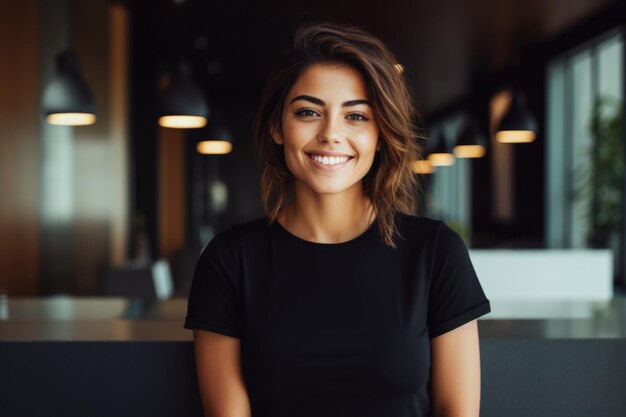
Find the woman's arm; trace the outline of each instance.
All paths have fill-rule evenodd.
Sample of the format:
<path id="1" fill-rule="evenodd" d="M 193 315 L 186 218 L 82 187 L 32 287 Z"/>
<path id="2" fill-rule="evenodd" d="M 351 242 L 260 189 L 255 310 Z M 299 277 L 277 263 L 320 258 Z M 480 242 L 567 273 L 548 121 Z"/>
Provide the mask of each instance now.
<path id="1" fill-rule="evenodd" d="M 481 378 L 478 327 L 475 319 L 467 323 L 437 337 L 431 340 L 431 362 L 432 408 L 434 417 L 478 417 L 480 408 L 480 392 Z"/>
<path id="2" fill-rule="evenodd" d="M 240 339 L 212 332 L 195 329 L 194 334 L 194 343 L 198 383 L 205 417 L 251 417 L 249 400 L 242 374 L 240 360 Z"/>

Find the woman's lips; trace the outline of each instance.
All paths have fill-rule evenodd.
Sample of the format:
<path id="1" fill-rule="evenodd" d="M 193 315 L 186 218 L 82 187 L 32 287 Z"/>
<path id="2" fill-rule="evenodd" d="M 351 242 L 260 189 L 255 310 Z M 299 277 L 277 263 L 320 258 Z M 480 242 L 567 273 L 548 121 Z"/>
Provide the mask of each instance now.
<path id="1" fill-rule="evenodd" d="M 342 168 L 348 164 L 353 158 L 354 157 L 349 157 L 348 160 L 342 163 L 337 163 L 333 165 L 325 165 L 321 163 L 316 161 L 312 158 L 312 154 L 306 154 L 308 158 L 316 168 L 317 168 L 324 171 L 335 171 Z"/>

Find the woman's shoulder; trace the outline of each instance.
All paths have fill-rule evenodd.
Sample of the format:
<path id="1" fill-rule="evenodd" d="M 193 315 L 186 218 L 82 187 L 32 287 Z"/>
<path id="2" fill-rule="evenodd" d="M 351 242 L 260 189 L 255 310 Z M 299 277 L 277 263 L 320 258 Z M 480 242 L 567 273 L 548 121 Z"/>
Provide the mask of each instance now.
<path id="1" fill-rule="evenodd" d="M 404 231 L 409 236 L 419 236 L 423 240 L 427 240 L 425 234 L 430 235 L 430 240 L 439 247 L 451 250 L 462 250 L 467 247 L 465 240 L 457 230 L 449 225 L 444 220 L 425 216 L 402 215 L 399 222 L 399 231 Z"/>
<path id="2" fill-rule="evenodd" d="M 427 216 L 399 213 L 396 217 L 396 224 L 399 232 L 402 234 L 406 233 L 412 235 L 418 234 L 421 236 L 424 234 L 436 234 L 441 225 L 445 223 L 441 220 Z"/>
<path id="3" fill-rule="evenodd" d="M 467 247 L 463 238 L 456 230 L 448 225 L 444 220 L 432 217 L 424 216 L 402 214 L 397 217 L 397 226 L 400 233 L 408 242 L 416 244 L 425 244 L 440 248 L 440 250 L 457 252 L 462 251 Z"/>
<path id="4" fill-rule="evenodd" d="M 266 217 L 262 217 L 232 225 L 219 232 L 215 235 L 214 239 L 229 245 L 238 245 L 248 243 L 258 243 L 259 240 L 265 238 L 270 230 L 270 226 Z"/>
<path id="5" fill-rule="evenodd" d="M 266 219 L 264 218 L 258 218 L 256 219 L 232 225 L 224 228 L 216 233 L 205 246 L 202 252 L 201 258 L 206 260 L 211 259 L 240 259 L 243 253 L 249 254 L 257 252 L 267 246 L 264 239 L 270 229 Z"/>
<path id="6" fill-rule="evenodd" d="M 225 233 L 236 234 L 244 234 L 257 233 L 267 231 L 269 225 L 267 217 L 261 217 L 238 223 L 233 225 L 229 227 L 224 230 Z"/>

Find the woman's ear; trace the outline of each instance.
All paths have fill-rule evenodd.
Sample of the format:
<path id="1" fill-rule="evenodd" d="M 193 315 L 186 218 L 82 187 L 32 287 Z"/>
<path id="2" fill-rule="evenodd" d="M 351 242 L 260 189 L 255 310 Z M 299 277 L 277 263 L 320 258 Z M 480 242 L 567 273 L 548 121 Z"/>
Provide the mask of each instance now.
<path id="1" fill-rule="evenodd" d="M 276 126 L 274 126 L 270 128 L 272 138 L 276 144 L 281 145 L 285 144 L 282 136 L 281 129 Z"/>

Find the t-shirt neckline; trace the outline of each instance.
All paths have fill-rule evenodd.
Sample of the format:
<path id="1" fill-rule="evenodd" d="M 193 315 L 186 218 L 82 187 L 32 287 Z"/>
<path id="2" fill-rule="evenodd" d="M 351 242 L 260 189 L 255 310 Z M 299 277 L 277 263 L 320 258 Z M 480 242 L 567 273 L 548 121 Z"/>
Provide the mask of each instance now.
<path id="1" fill-rule="evenodd" d="M 273 222 L 272 226 L 279 234 L 284 236 L 291 241 L 317 248 L 331 248 L 346 247 L 357 244 L 365 239 L 374 232 L 377 219 L 375 219 L 365 231 L 359 235 L 347 241 L 335 243 L 323 243 L 311 241 L 299 237 L 289 231 L 276 220 Z"/>

